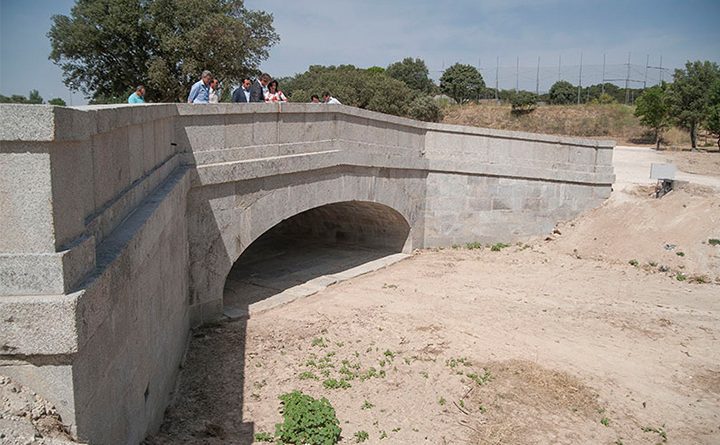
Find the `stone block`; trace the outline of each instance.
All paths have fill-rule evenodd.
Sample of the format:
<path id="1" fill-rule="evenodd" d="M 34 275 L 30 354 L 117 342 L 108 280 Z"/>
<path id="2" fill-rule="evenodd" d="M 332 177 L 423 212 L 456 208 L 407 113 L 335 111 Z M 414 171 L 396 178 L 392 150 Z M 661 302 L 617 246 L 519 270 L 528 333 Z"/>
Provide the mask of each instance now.
<path id="1" fill-rule="evenodd" d="M 255 145 L 262 145 L 277 144 L 279 140 L 279 133 L 278 116 L 275 114 L 257 114 L 252 126 L 252 143 Z"/>
<path id="2" fill-rule="evenodd" d="M 128 135 L 127 128 L 120 128 L 111 132 L 97 135 L 92 137 L 93 163 L 95 205 L 96 209 L 106 205 L 122 191 L 130 185 L 130 171 L 128 147 Z"/>
<path id="3" fill-rule="evenodd" d="M 85 218 L 92 213 L 95 207 L 93 190 L 94 184 L 93 171 L 92 148 L 90 141 L 83 141 L 79 142 L 69 142 L 54 144 L 50 150 L 51 160 L 53 218 L 57 250 L 64 249 L 82 235 L 85 230 Z"/>
<path id="4" fill-rule="evenodd" d="M 26 142 L 16 143 L 3 142 L 0 148 L 0 206 L 0 226 L 3 232 L 0 238 L 0 252 L 9 253 L 32 252 L 55 252 L 52 200 L 51 165 L 48 147 Z"/>
<path id="5" fill-rule="evenodd" d="M 254 114 L 233 114 L 225 117 L 225 147 L 230 148 L 245 147 L 253 145 L 253 132 Z"/>

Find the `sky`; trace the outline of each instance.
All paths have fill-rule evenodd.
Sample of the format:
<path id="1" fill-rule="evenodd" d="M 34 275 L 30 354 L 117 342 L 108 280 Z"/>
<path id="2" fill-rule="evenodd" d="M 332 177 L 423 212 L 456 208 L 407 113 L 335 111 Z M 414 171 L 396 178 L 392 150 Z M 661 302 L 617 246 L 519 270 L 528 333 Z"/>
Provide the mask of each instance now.
<path id="1" fill-rule="evenodd" d="M 720 27 L 716 25 L 720 12 L 720 0 L 433 0 L 246 0 L 246 7 L 271 12 L 281 42 L 270 49 L 270 57 L 260 67 L 277 78 L 303 72 L 311 65 L 353 64 L 359 67 L 384 66 L 407 57 L 421 57 L 429 67 L 431 77 L 437 80 L 444 69 L 457 62 L 478 66 L 487 85 L 506 89 L 515 88 L 545 91 L 560 78 L 585 85 L 603 81 L 603 55 L 605 59 L 605 79 L 618 79 L 621 86 L 629 76 L 631 87 L 671 79 L 672 69 L 682 67 L 687 60 L 709 60 L 720 63 Z M 79 93 L 72 94 L 63 84 L 61 70 L 48 59 L 50 47 L 47 35 L 53 14 L 69 14 L 74 0 L 0 0 L 0 95 L 27 94 L 30 89 L 38 89 L 45 99 L 60 97 L 70 104 L 83 104 L 87 100 Z M 659 70 L 661 56 L 663 67 L 671 70 Z M 631 61 L 628 77 L 628 54 Z"/>

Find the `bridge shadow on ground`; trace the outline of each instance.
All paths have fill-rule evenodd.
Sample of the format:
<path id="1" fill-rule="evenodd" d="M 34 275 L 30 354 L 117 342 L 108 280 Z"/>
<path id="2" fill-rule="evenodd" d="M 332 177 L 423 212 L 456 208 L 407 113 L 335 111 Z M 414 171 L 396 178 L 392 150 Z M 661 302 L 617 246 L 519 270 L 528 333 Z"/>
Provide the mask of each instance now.
<path id="1" fill-rule="evenodd" d="M 404 250 L 411 228 L 401 215 L 389 207 L 369 202 L 351 201 L 330 204 L 303 212 L 279 223 L 250 244 L 237 260 L 226 278 L 223 301 L 225 312 L 238 315 L 233 321 L 213 323 L 194 329 L 174 401 L 167 411 L 159 433 L 146 439 L 145 445 L 194 444 L 252 444 L 254 440 L 254 419 L 249 419 L 243 409 L 246 387 L 245 377 L 247 332 L 247 315 L 252 315 L 251 306 L 315 278 L 336 274 Z"/>
<path id="2" fill-rule="evenodd" d="M 228 276 L 224 291 L 224 301 L 225 313 L 229 315 L 233 314 L 246 315 L 249 306 L 318 277 L 335 274 L 392 254 L 397 252 L 389 249 L 371 248 L 361 245 L 320 242 L 312 239 L 300 240 L 284 237 L 263 237 L 254 243 L 235 264 Z"/>

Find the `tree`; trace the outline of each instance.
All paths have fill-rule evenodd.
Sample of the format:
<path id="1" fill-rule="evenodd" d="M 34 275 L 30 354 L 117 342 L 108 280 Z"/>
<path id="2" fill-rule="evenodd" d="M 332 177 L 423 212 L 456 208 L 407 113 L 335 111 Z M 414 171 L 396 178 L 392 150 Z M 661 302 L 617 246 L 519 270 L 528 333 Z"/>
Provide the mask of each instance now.
<path id="1" fill-rule="evenodd" d="M 562 80 L 554 83 L 551 87 L 549 92 L 551 104 L 556 104 L 563 105 L 576 103 L 577 99 L 577 88 L 567 81 Z"/>
<path id="2" fill-rule="evenodd" d="M 408 108 L 407 115 L 413 119 L 431 122 L 439 122 L 442 118 L 442 112 L 439 106 L 432 97 L 426 95 L 424 96 L 419 96 L 411 102 Z"/>
<path id="3" fill-rule="evenodd" d="M 485 84 L 482 76 L 476 68 L 470 65 L 456 63 L 447 69 L 442 75 L 440 79 L 440 89 L 442 93 L 447 95 L 452 98 L 457 102 L 461 104 L 470 100 L 479 98 L 485 88 Z"/>
<path id="4" fill-rule="evenodd" d="M 64 83 L 72 90 L 80 91 L 97 102 L 106 98 L 125 98 L 128 90 L 141 83 L 147 86 L 147 98 L 151 101 L 172 101 L 183 100 L 203 69 L 208 69 L 225 84 L 237 83 L 245 76 L 256 71 L 261 61 L 268 57 L 268 48 L 280 40 L 272 25 L 272 15 L 264 12 L 247 10 L 242 0 L 77 0 L 69 16 L 57 15 L 52 17 L 52 25 L 48 35 L 51 42 L 50 59 L 62 68 Z"/>
<path id="5" fill-rule="evenodd" d="M 669 125 L 669 109 L 667 96 L 666 92 L 667 88 L 664 83 L 661 85 L 657 85 L 647 89 L 643 93 L 636 101 L 636 105 L 635 116 L 639 117 L 641 124 L 651 128 L 655 136 L 656 149 L 659 151 L 662 133 Z"/>
<path id="6" fill-rule="evenodd" d="M 48 102 L 49 105 L 60 106 L 66 106 L 66 102 L 61 98 L 55 98 L 48 100 Z"/>
<path id="7" fill-rule="evenodd" d="M 418 58 L 414 59 L 409 57 L 389 65 L 385 71 L 388 76 L 403 82 L 410 88 L 421 93 L 428 94 L 432 92 L 434 85 L 432 81 L 429 77 L 429 71 L 424 61 Z"/>
<path id="8" fill-rule="evenodd" d="M 673 82 L 669 89 L 670 113 L 677 125 L 690 131 L 691 144 L 694 151 L 697 146 L 697 129 L 707 117 L 711 107 L 709 86 L 713 84 L 720 76 L 720 69 L 716 63 L 707 61 L 697 61 L 693 62 L 687 62 L 685 70 L 679 69 L 675 70 Z"/>
<path id="9" fill-rule="evenodd" d="M 710 105 L 707 118 L 705 125 L 708 131 L 709 131 L 718 137 L 717 145 L 720 150 L 720 78 L 715 80 L 715 81 L 710 88 L 709 97 Z"/>
<path id="10" fill-rule="evenodd" d="M 389 77 L 384 73 L 357 68 L 353 65 L 327 66 L 313 65 L 305 72 L 284 81 L 283 91 L 292 101 L 303 102 L 309 102 L 311 94 L 319 95 L 325 91 L 329 91 L 332 95 L 340 100 L 343 104 L 399 116 L 405 116 L 409 105 L 418 95 L 402 82 Z"/>
<path id="11" fill-rule="evenodd" d="M 13 95 L 9 97 L 7 96 L 0 95 L 0 103 L 9 103 L 32 104 L 44 104 L 44 99 L 40 95 L 38 91 L 34 89 L 30 91 L 28 97 L 20 95 Z"/>
<path id="12" fill-rule="evenodd" d="M 538 95 L 532 92 L 526 91 L 519 91 L 512 96 L 510 100 L 512 107 L 512 113 L 517 115 L 524 114 L 532 112 L 536 108 L 538 100 Z"/>

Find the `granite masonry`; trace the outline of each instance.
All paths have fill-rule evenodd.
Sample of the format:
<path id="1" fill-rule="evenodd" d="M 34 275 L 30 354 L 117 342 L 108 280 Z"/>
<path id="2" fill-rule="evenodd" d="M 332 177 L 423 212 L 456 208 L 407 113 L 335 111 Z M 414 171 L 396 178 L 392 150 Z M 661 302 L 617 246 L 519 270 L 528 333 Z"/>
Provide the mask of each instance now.
<path id="1" fill-rule="evenodd" d="M 614 178 L 611 161 L 613 142 L 425 123 L 343 106 L 307 104 L 160 104 L 137 106 L 118 105 L 69 108 L 25 105 L 0 105 L 0 372 L 30 387 L 52 402 L 78 437 L 92 444 L 136 444 L 159 426 L 172 392 L 191 328 L 222 316 L 224 282 L 234 263 L 253 241 L 281 222 L 297 215 L 330 221 L 334 235 L 383 244 L 399 252 L 471 242 L 507 242 L 550 231 L 556 223 L 600 204 L 609 195 Z"/>

